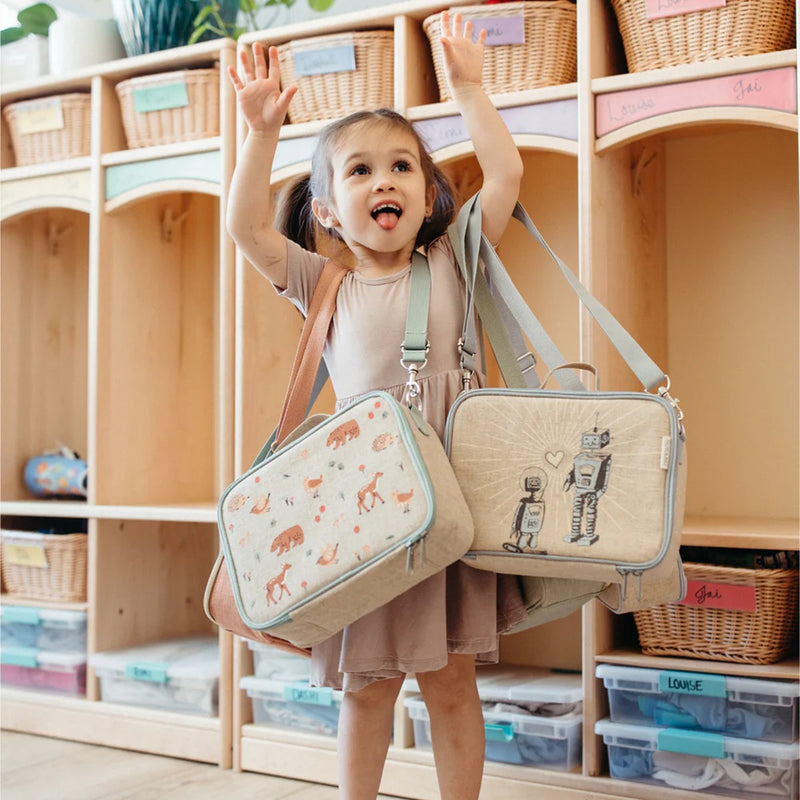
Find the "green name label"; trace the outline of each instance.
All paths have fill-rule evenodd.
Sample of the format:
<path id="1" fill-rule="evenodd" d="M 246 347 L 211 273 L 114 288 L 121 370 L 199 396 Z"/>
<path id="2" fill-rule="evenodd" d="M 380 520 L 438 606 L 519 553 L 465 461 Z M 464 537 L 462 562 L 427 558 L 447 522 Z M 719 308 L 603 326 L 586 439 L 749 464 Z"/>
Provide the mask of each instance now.
<path id="1" fill-rule="evenodd" d="M 283 689 L 284 698 L 291 701 L 330 707 L 333 703 L 333 690 L 326 687 L 310 687 L 306 685 L 288 685 Z"/>
<path id="2" fill-rule="evenodd" d="M 137 113 L 144 113 L 188 106 L 189 102 L 187 89 L 185 81 L 178 82 L 157 86 L 137 88 L 133 90 L 133 96 L 134 108 Z"/>
<path id="3" fill-rule="evenodd" d="M 722 698 L 726 697 L 726 684 L 725 677 L 721 675 L 671 671 L 665 671 L 659 675 L 659 690 L 664 693 L 675 693 Z"/>
<path id="4" fill-rule="evenodd" d="M 132 680 L 145 681 L 159 683 L 164 683 L 168 682 L 167 671 L 168 667 L 165 663 L 151 662 L 134 662 L 126 665 L 125 670 L 125 676 Z"/>
<path id="5" fill-rule="evenodd" d="M 723 759 L 725 755 L 724 740 L 721 735 L 703 732 L 672 729 L 659 730 L 657 744 L 658 750 L 664 752 L 672 752 Z"/>

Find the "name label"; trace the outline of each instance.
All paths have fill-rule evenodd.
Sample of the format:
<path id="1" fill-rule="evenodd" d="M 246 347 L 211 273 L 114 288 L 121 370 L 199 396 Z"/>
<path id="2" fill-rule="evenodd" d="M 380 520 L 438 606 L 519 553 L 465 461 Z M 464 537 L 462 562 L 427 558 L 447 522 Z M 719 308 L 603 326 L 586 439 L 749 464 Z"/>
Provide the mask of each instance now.
<path id="1" fill-rule="evenodd" d="M 685 598 L 679 602 L 683 605 L 735 611 L 755 612 L 757 608 L 756 593 L 755 586 L 751 586 L 689 580 L 687 584 L 687 592 Z"/>
<path id="2" fill-rule="evenodd" d="M 307 76 L 356 70 L 354 42 L 350 36 L 349 41 L 345 40 L 335 45 L 316 48 L 297 48 L 292 50 L 295 70 L 297 76 Z"/>
<path id="3" fill-rule="evenodd" d="M 610 93 L 598 97 L 596 101 L 596 136 L 602 136 L 630 124 L 659 115 L 696 108 L 724 106 L 729 107 L 752 107 L 793 113 L 797 112 L 796 72 L 793 66 L 760 71 Z"/>
<path id="4" fill-rule="evenodd" d="M 663 693 L 676 693 L 700 696 L 706 696 L 722 698 L 726 697 L 726 685 L 725 676 L 711 674 L 670 671 L 665 671 L 659 674 L 659 690 Z"/>
<path id="5" fill-rule="evenodd" d="M 524 16 L 520 15 L 513 16 L 477 18 L 472 20 L 473 28 L 473 40 L 476 41 L 481 30 L 487 30 L 485 46 L 493 46 L 517 44 L 525 44 Z"/>
<path id="6" fill-rule="evenodd" d="M 135 113 L 144 113 L 188 106 L 189 102 L 186 83 L 184 78 L 171 83 L 155 86 L 134 88 L 132 94 Z"/>
<path id="7" fill-rule="evenodd" d="M 726 4 L 726 0 L 647 0 L 646 11 L 648 19 L 654 19 L 681 15 L 698 11 L 724 7 Z"/>
<path id="8" fill-rule="evenodd" d="M 40 569 L 47 569 L 49 566 L 46 555 L 44 545 L 34 544 L 22 544 L 4 543 L 3 548 L 3 556 L 7 563 L 18 566 Z"/>
<path id="9" fill-rule="evenodd" d="M 60 97 L 51 97 L 26 103 L 18 107 L 16 116 L 18 133 L 25 135 L 63 129 L 65 127 L 64 120 L 62 102 Z"/>

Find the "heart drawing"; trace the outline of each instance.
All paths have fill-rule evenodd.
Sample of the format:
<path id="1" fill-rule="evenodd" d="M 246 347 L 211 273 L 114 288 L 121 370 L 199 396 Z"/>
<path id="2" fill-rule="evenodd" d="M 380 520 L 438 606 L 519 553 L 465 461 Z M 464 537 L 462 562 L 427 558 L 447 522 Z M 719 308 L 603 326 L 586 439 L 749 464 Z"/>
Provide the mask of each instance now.
<path id="1" fill-rule="evenodd" d="M 563 450 L 553 452 L 549 451 L 544 454 L 545 459 L 549 464 L 555 468 L 558 468 L 563 459 L 565 454 Z"/>

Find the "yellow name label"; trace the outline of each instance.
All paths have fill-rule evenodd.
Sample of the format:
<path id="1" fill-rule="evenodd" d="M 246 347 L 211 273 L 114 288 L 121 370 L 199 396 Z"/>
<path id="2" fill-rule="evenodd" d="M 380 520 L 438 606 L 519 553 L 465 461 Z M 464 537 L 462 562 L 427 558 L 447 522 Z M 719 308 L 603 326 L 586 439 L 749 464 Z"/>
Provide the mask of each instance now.
<path id="1" fill-rule="evenodd" d="M 17 111 L 17 124 L 19 133 L 24 135 L 62 129 L 64 128 L 64 120 L 61 100 L 58 96 L 32 102 L 19 107 Z"/>
<path id="2" fill-rule="evenodd" d="M 45 569 L 49 566 L 47 561 L 44 545 L 36 545 L 4 543 L 3 548 L 3 558 L 9 564 L 13 565 Z"/>

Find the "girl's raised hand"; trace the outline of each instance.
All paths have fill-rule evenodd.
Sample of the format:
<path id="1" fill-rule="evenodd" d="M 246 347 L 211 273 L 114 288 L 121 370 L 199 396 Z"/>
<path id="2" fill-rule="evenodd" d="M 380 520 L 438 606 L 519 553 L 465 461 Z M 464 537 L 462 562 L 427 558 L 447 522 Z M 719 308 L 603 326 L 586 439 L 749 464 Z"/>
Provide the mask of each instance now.
<path id="1" fill-rule="evenodd" d="M 228 66 L 228 75 L 235 88 L 239 107 L 251 131 L 263 133 L 277 133 L 285 118 L 292 98 L 298 89 L 295 85 L 280 91 L 280 68 L 277 49 L 273 46 L 269 47 L 268 64 L 261 43 L 257 42 L 252 45 L 252 58 L 246 50 L 239 52 L 243 75 L 239 75 L 233 66 Z"/>
<path id="2" fill-rule="evenodd" d="M 474 43 L 472 21 L 463 22 L 461 13 L 455 13 L 452 22 L 449 13 L 446 9 L 441 15 L 441 41 L 444 59 L 445 71 L 454 96 L 460 88 L 471 86 L 481 86 L 481 82 L 484 54 L 484 43 L 486 39 L 486 30 L 482 29 Z"/>

